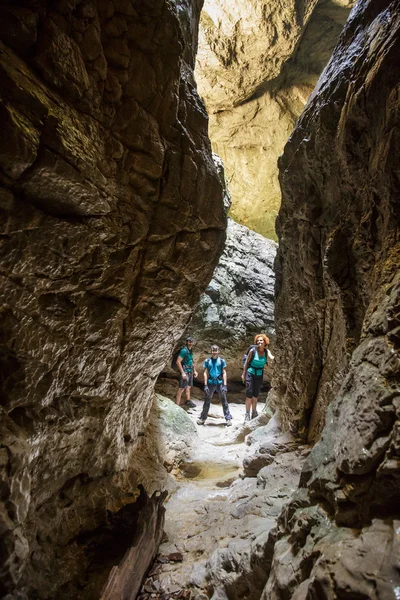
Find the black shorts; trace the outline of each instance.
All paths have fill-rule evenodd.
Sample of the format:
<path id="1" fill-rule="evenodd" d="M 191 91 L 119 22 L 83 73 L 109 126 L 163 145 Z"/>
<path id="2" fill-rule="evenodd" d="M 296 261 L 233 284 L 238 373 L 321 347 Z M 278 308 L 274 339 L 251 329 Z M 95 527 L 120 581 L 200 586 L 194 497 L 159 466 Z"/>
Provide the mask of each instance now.
<path id="1" fill-rule="evenodd" d="M 186 372 L 186 379 L 182 378 L 182 376 L 180 376 L 179 384 L 179 388 L 181 389 L 185 389 L 188 387 L 192 387 L 193 385 L 193 372 Z"/>
<path id="2" fill-rule="evenodd" d="M 246 398 L 258 398 L 259 393 L 262 385 L 263 379 L 263 375 L 257 377 L 253 375 L 247 371 L 246 374 L 246 378 L 245 382 L 246 388 Z"/>

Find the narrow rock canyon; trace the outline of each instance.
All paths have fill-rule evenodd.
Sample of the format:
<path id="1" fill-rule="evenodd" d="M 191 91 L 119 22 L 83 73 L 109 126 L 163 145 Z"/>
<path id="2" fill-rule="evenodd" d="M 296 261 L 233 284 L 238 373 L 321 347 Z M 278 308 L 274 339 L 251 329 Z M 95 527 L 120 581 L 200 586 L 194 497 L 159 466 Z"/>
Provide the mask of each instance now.
<path id="1" fill-rule="evenodd" d="M 188 0 L 1 0 L 0 5 L 0 203 L 1 224 L 0 467 L 0 596 L 6 600 L 136 600 L 241 600 L 397 600 L 400 596 L 400 259 L 399 120 L 400 8 L 398 0 L 359 0 L 354 9 L 350 0 L 267 3 Z M 200 368 L 211 342 L 219 343 L 227 360 L 234 426 L 226 427 L 220 405 L 213 405 L 204 426 L 195 424 L 202 408 L 200 385 L 192 410 L 174 404 L 175 380 L 166 399 L 154 386 L 186 331 L 197 335 L 196 363 Z M 266 376 L 273 388 L 259 397 L 259 416 L 244 425 L 244 390 L 239 381 L 241 356 L 259 328 L 271 335 L 275 360 Z M 210 113 L 210 137 L 227 164 L 227 181 L 234 200 L 227 220 L 230 201 L 220 160 L 212 154 L 206 105 Z M 277 211 L 277 244 L 259 234 L 271 236 Z"/>

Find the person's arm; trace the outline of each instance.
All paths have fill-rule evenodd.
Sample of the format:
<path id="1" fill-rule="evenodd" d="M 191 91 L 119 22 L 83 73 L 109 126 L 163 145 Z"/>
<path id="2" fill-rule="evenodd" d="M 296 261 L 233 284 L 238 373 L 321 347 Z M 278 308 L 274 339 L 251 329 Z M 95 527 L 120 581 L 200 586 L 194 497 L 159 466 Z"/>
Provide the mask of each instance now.
<path id="1" fill-rule="evenodd" d="M 227 372 L 225 366 L 223 369 L 222 375 L 223 373 L 223 384 L 226 388 L 227 384 Z"/>
<path id="2" fill-rule="evenodd" d="M 271 350 L 267 349 L 267 353 L 268 357 L 272 360 L 274 360 L 274 355 L 269 351 Z"/>
<path id="3" fill-rule="evenodd" d="M 176 363 L 179 370 L 183 379 L 186 379 L 186 374 L 183 368 L 182 361 L 183 360 L 182 356 L 179 355 L 177 358 Z"/>
<path id="4" fill-rule="evenodd" d="M 243 370 L 242 376 L 242 380 L 244 380 L 247 372 L 248 366 L 251 361 L 253 357 L 254 350 L 252 349 L 251 349 L 248 354 L 246 360 Z"/>
<path id="5" fill-rule="evenodd" d="M 204 369 L 204 376 L 203 374 L 204 380 L 204 391 L 207 395 L 209 391 L 208 384 L 208 380 L 209 374 L 207 364 L 208 364 L 206 360 L 203 365 Z"/>

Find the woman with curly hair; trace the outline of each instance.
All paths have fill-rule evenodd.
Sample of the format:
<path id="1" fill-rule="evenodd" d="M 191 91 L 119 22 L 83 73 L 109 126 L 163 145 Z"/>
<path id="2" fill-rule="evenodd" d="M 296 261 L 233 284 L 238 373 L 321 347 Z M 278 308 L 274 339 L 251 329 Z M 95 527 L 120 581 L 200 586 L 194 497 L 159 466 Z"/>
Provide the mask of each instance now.
<path id="1" fill-rule="evenodd" d="M 270 342 L 269 338 L 264 334 L 257 334 L 254 339 L 254 345 L 249 350 L 242 374 L 242 380 L 246 386 L 246 409 L 245 422 L 258 416 L 257 409 L 257 402 L 263 379 L 263 371 L 267 361 L 268 357 L 272 359 L 274 358 L 267 347 Z M 251 417 L 250 415 L 251 408 Z"/>

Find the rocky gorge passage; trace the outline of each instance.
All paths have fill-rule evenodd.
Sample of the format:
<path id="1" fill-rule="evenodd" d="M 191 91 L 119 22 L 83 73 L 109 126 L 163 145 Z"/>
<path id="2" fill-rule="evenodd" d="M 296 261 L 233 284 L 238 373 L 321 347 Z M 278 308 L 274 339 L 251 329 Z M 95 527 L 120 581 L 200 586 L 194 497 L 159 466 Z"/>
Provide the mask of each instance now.
<path id="1" fill-rule="evenodd" d="M 151 515 L 151 555 L 162 538 L 161 490 L 170 491 L 177 515 L 182 505 L 172 471 L 183 480 L 210 475 L 213 499 L 204 493 L 196 515 L 185 511 L 196 527 L 185 530 L 184 548 L 174 537 L 176 517 L 162 552 L 187 555 L 181 566 L 166 562 L 158 582 L 177 586 L 187 576 L 191 590 L 222 600 L 241 596 L 264 600 L 396 600 L 399 594 L 399 386 L 399 103 L 400 13 L 398 0 L 359 0 L 332 57 L 280 160 L 283 201 L 278 222 L 276 329 L 276 368 L 269 400 L 275 417 L 249 434 L 250 450 L 236 456 L 244 429 L 224 430 L 228 451 L 216 465 L 196 447 L 196 428 L 173 403 L 168 418 L 175 440 L 165 444 L 160 431 L 167 409 L 154 404 L 153 385 L 208 284 L 223 244 L 226 224 L 220 168 L 212 161 L 205 110 L 192 81 L 200 1 L 122 0 L 25 0 L 0 3 L 0 117 L 6 141 L 0 152 L 1 259 L 1 330 L 0 485 L 0 591 L 8 600 L 98 598 L 112 566 L 114 575 L 136 539 L 119 535 L 139 530 L 140 515 Z M 330 2 L 296 4 L 294 30 L 299 33 L 317 5 L 329 9 Z M 98 548 L 110 549 L 109 539 L 119 542 L 113 566 L 99 560 Z M 279 487 L 294 465 L 293 484 Z M 232 482 L 241 463 L 245 479 Z M 156 342 L 158 347 L 152 362 L 147 359 Z M 303 443 L 316 443 L 310 455 Z M 216 490 L 218 481 L 231 486 Z M 202 539 L 199 524 L 209 533 Z"/>
<path id="2" fill-rule="evenodd" d="M 241 380 L 243 355 L 258 332 L 265 332 L 270 338 L 272 352 L 274 340 L 274 276 L 273 267 L 277 246 L 275 242 L 266 238 L 228 218 L 227 235 L 224 250 L 210 282 L 200 300 L 193 317 L 175 348 L 183 346 L 188 335 L 195 337 L 194 356 L 196 367 L 200 375 L 193 392 L 202 398 L 202 394 L 196 385 L 203 381 L 203 361 L 209 357 L 211 344 L 218 344 L 221 349 L 221 355 L 227 362 L 230 397 L 234 394 L 236 402 L 244 402 L 243 386 Z M 173 397 L 177 384 L 177 373 L 167 366 L 158 379 L 157 390 L 161 393 Z M 272 381 L 273 361 L 269 361 L 266 371 L 265 383 Z"/>
<path id="3" fill-rule="evenodd" d="M 144 483 L 149 494 L 162 487 L 165 474 L 161 461 L 153 479 L 143 455 L 145 443 L 141 435 L 148 422 L 154 384 L 212 274 L 223 245 L 226 223 L 220 179 L 212 158 L 204 106 L 196 92 L 192 75 L 201 2 L 169 3 L 162 0 L 61 0 L 53 1 L 0 2 L 0 114 L 2 133 L 0 160 L 1 261 L 0 298 L 2 321 L 0 434 L 1 490 L 0 505 L 1 537 L 0 594 L 16 591 L 18 597 L 76 597 L 87 584 L 88 548 L 110 516 L 125 507 L 134 511 L 138 483 Z M 150 363 L 147 358 L 156 338 L 158 351 Z"/>
<path id="4" fill-rule="evenodd" d="M 139 599 L 160 598 L 182 598 L 196 600 L 224 598 L 247 598 L 251 600 L 259 598 L 268 577 L 268 565 L 271 560 L 277 516 L 297 486 L 302 465 L 310 449 L 298 446 L 290 436 L 282 436 L 278 419 L 263 411 L 263 404 L 258 405 L 260 417 L 243 426 L 244 406 L 229 403 L 234 425 L 227 429 L 220 404 L 212 404 L 205 426 L 193 425 L 201 413 L 202 402 L 196 401 L 196 408 L 190 410 L 188 414 L 165 397 L 159 396 L 157 402 L 160 416 L 159 433 L 165 444 L 165 456 L 171 467 L 170 496 L 166 504 L 165 539 L 160 546 L 159 555 L 140 592 Z"/>

